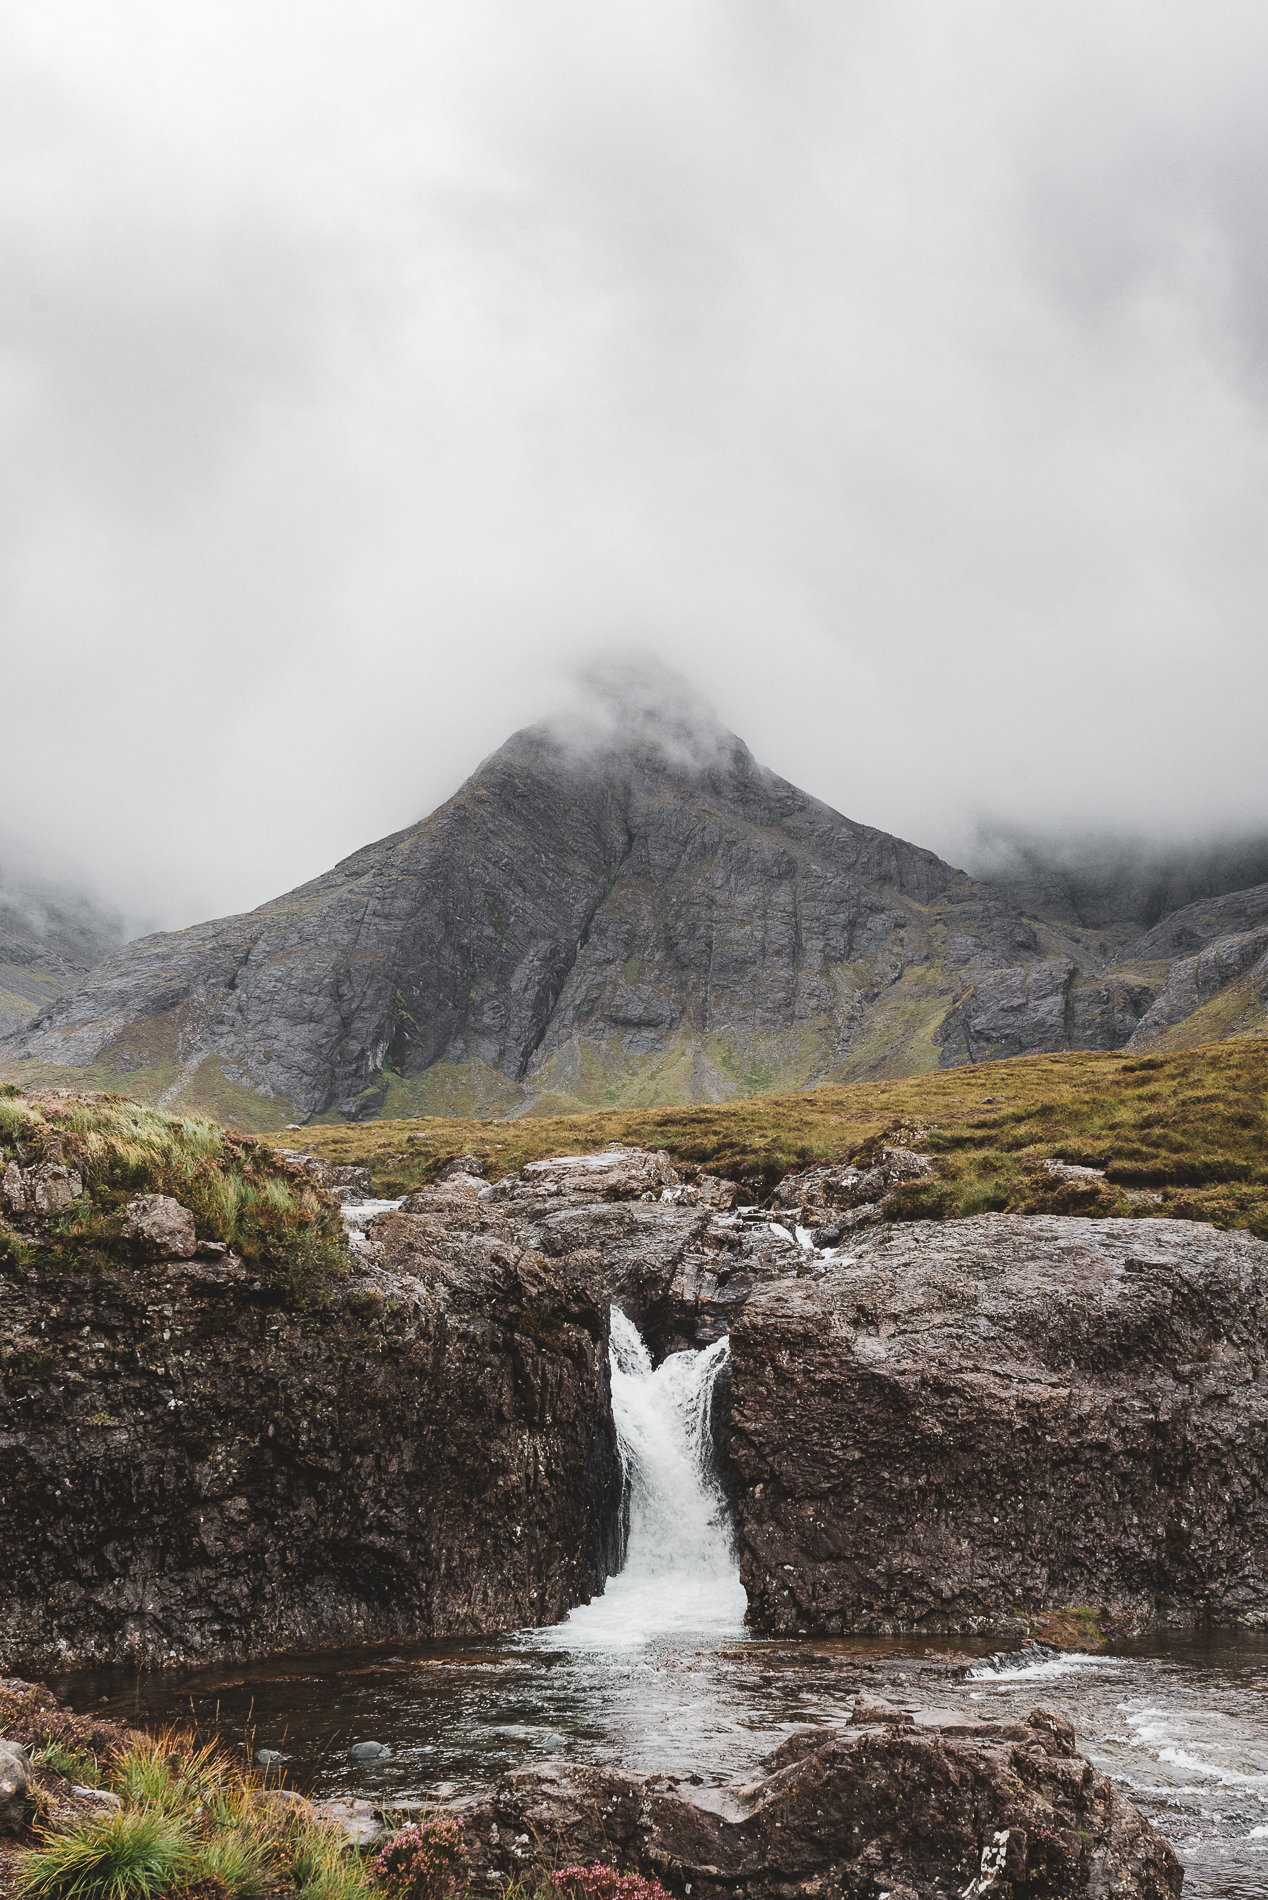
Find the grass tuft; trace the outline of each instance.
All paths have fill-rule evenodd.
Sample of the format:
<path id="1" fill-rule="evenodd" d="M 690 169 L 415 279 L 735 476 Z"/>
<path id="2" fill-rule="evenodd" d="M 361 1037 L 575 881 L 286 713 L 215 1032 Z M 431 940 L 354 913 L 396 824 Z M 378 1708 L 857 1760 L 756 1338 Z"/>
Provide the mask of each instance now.
<path id="1" fill-rule="evenodd" d="M 112 1095 L 88 1101 L 37 1097 L 0 1099 L 0 1171 L 15 1157 L 27 1169 L 44 1161 L 60 1161 L 80 1172 L 85 1191 L 48 1230 L 25 1232 L 0 1228 L 0 1267 L 21 1275 L 42 1264 L 78 1271 L 103 1271 L 126 1264 L 127 1252 L 122 1241 L 123 1211 L 133 1197 L 152 1192 L 171 1196 L 193 1212 L 198 1239 L 225 1243 L 253 1264 L 295 1304 L 320 1303 L 348 1266 L 346 1234 L 338 1204 L 302 1171 L 267 1144 L 194 1115 L 171 1116 Z"/>
<path id="2" fill-rule="evenodd" d="M 100 1817 L 85 1818 L 49 1836 L 44 1845 L 28 1856 L 18 1890 L 33 1900 L 155 1900 L 188 1879 L 194 1862 L 189 1828 L 181 1820 L 157 1809 L 125 1809 Z"/>

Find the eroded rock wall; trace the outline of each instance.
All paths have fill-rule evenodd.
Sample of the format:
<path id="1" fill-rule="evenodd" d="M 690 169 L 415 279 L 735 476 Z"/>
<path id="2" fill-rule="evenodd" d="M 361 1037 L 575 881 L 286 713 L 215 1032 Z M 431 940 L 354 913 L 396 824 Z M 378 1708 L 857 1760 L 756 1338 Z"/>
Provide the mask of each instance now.
<path id="1" fill-rule="evenodd" d="M 495 1218 L 455 1196 L 429 1218 L 395 1215 L 394 1261 L 372 1245 L 326 1311 L 287 1312 L 238 1260 L 162 1260 L 109 1275 L 37 1274 L 0 1280 L 0 1341 L 5 1373 L 0 1401 L 0 1663 L 38 1671 L 94 1662 L 232 1659 L 325 1643 L 496 1630 L 552 1622 L 602 1586 L 620 1491 L 607 1364 L 608 1309 L 594 1256 L 564 1257 L 545 1267 Z"/>
<path id="2" fill-rule="evenodd" d="M 990 1216 L 868 1229 L 818 1278 L 784 1276 L 754 1289 L 733 1327 L 732 1455 L 738 1472 L 738 1535 L 751 1624 L 767 1632 L 972 1631 L 1010 1626 L 1019 1613 L 1091 1605 L 1136 1622 L 1268 1625 L 1268 1243 L 1189 1222 Z"/>

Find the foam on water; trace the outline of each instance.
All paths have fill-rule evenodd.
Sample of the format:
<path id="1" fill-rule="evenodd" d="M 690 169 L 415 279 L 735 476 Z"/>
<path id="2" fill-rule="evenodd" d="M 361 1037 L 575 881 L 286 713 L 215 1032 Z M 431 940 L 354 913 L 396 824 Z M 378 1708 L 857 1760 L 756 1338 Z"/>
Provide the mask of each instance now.
<path id="1" fill-rule="evenodd" d="M 741 1585 L 728 1505 L 717 1477 L 710 1422 L 714 1386 L 730 1355 L 726 1338 L 703 1350 L 674 1353 L 657 1368 L 632 1322 L 616 1307 L 612 1308 L 610 1355 L 613 1407 L 626 1490 L 628 1525 L 623 1565 L 598 1598 L 572 1611 L 562 1625 L 532 1633 L 536 1645 L 553 1642 L 567 1648 L 628 1649 L 677 1634 L 723 1639 L 741 1635 L 747 1598 Z"/>

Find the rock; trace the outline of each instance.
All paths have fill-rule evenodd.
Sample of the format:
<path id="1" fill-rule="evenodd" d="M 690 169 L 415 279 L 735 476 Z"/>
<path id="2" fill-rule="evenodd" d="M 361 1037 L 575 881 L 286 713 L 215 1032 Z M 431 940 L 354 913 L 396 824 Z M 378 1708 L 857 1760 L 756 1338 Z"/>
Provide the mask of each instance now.
<path id="1" fill-rule="evenodd" d="M 26 1826 L 34 1785 L 31 1758 L 26 1748 L 13 1740 L 0 1739 L 0 1832 L 18 1833 Z"/>
<path id="2" fill-rule="evenodd" d="M 970 991 L 949 1011 L 936 1035 L 942 1049 L 939 1066 L 946 1067 L 966 1061 L 974 1062 L 1065 1049 L 1071 1046 L 1067 1024 L 1067 1004 L 1077 967 L 1071 958 L 1054 958 L 1006 969 L 990 970 L 977 977 Z"/>
<path id="3" fill-rule="evenodd" d="M 452 1157 L 440 1168 L 435 1179 L 438 1185 L 454 1175 L 482 1178 L 485 1172 L 483 1163 L 477 1158 L 468 1154 Z M 411 1136 L 406 1139 L 412 1140 L 421 1138 Z"/>
<path id="4" fill-rule="evenodd" d="M 55 1218 L 83 1194 L 82 1179 L 78 1171 L 55 1161 L 46 1161 L 21 1176 L 21 1206 L 11 1198 L 10 1205 L 13 1211 L 29 1211 L 46 1220 Z M 6 1169 L 6 1183 L 10 1176 Z"/>
<path id="5" fill-rule="evenodd" d="M 678 1349 L 708 1345 L 728 1331 L 754 1288 L 768 1279 L 802 1270 L 805 1258 L 782 1228 L 672 1201 L 591 1203 L 539 1212 L 539 1203 L 530 1200 L 506 1211 L 527 1245 L 553 1259 L 591 1251 L 602 1261 L 604 1293 L 634 1320 L 657 1360 Z"/>
<path id="6" fill-rule="evenodd" d="M 281 1752 L 266 1748 L 256 1750 L 255 1760 L 260 1766 L 268 1767 L 280 1764 L 287 1759 Z"/>
<path id="7" fill-rule="evenodd" d="M 389 1758 L 392 1752 L 389 1746 L 373 1740 L 368 1740 L 352 1744 L 347 1751 L 349 1761 L 356 1763 L 368 1763 Z"/>
<path id="8" fill-rule="evenodd" d="M 525 1844 L 541 1840 L 560 1861 L 605 1863 L 659 1879 L 673 1893 L 720 1900 L 742 1888 L 749 1900 L 783 1900 L 795 1894 L 945 1900 L 951 1894 L 1018 1900 L 1031 1893 L 1084 1900 L 1178 1900 L 1183 1875 L 1169 1844 L 1110 1782 L 1077 1754 L 1069 1722 L 1039 1707 L 1020 1723 L 970 1722 L 944 1711 L 858 1705 L 849 1726 L 794 1734 L 767 1760 L 763 1777 L 749 1787 L 697 1797 L 670 1777 L 552 1765 L 519 1772 L 453 1805 L 462 1822 L 476 1890 L 494 1890 L 522 1872 Z"/>
<path id="9" fill-rule="evenodd" d="M 424 1217 L 390 1212 L 368 1223 L 379 1265 L 358 1259 L 324 1310 L 286 1311 L 233 1259 L 140 1263 L 126 1276 L 42 1270 L 0 1283 L 0 1433 L 7 1449 L 0 1498 L 0 1666 L 19 1655 L 37 1668 L 241 1659 L 320 1645 L 486 1632 L 551 1623 L 597 1592 L 614 1560 L 620 1485 L 607 1360 L 609 1306 L 593 1252 L 543 1262 L 496 1211 L 443 1187 Z M 116 1421 L 109 1430 L 85 1429 L 101 1413 Z"/>
<path id="10" fill-rule="evenodd" d="M 125 1207 L 121 1238 L 142 1256 L 153 1259 L 166 1258 L 176 1260 L 191 1258 L 198 1250 L 193 1213 L 173 1198 L 160 1194 L 147 1194 L 133 1199 Z"/>
<path id="11" fill-rule="evenodd" d="M 836 1247 L 848 1234 L 882 1219 L 884 1205 L 902 1184 L 933 1172 L 933 1159 L 899 1146 L 882 1147 L 871 1165 L 840 1164 L 814 1167 L 787 1175 L 778 1185 L 773 1198 L 775 1207 L 791 1214 L 798 1225 L 809 1231 L 814 1247 Z"/>
<path id="12" fill-rule="evenodd" d="M 755 1287 L 732 1327 L 731 1454 L 736 1471 L 741 1572 L 754 1628 L 775 1632 L 977 1632 L 1065 1605 L 1100 1605 L 1126 1625 L 1207 1623 L 1268 1627 L 1268 1377 L 1268 1243 L 1191 1222 L 990 1215 L 969 1220 L 889 1225 L 852 1238 L 852 1258 L 827 1264 L 821 1279 L 784 1276 Z"/>
<path id="13" fill-rule="evenodd" d="M 340 1164 L 332 1167 L 332 1186 L 336 1191 L 341 1189 L 359 1192 L 367 1198 L 374 1198 L 374 1189 L 369 1168 L 362 1165 Z"/>
<path id="14" fill-rule="evenodd" d="M 377 1807 L 368 1801 L 344 1797 L 327 1798 L 312 1805 L 315 1818 L 342 1829 L 351 1845 L 359 1849 L 377 1846 L 387 1835 Z"/>
<path id="15" fill-rule="evenodd" d="M 19 1215 L 26 1212 L 28 1204 L 27 1186 L 24 1176 L 16 1161 L 10 1161 L 0 1181 L 0 1194 L 3 1198 L 11 1215 Z"/>
<path id="16" fill-rule="evenodd" d="M 1134 1049 L 1148 1047 L 1167 1029 L 1185 1020 L 1224 989 L 1249 972 L 1249 983 L 1261 1003 L 1268 999 L 1268 925 L 1253 931 L 1216 938 L 1194 956 L 1172 962 L 1163 988 L 1134 1031 L 1129 1046 Z"/>
<path id="17" fill-rule="evenodd" d="M 514 1217 L 521 1220 L 562 1207 L 579 1207 L 605 1202 L 637 1200 L 658 1201 L 664 1191 L 680 1186 L 680 1177 L 663 1151 L 651 1152 L 614 1143 L 606 1149 L 592 1154 L 555 1156 L 529 1163 L 518 1173 L 507 1176 L 493 1185 L 490 1199 Z"/>

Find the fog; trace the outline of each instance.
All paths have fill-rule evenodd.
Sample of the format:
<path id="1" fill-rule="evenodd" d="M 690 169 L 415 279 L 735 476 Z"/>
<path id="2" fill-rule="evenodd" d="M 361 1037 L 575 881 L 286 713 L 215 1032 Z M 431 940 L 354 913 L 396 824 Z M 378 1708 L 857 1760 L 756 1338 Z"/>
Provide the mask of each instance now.
<path id="1" fill-rule="evenodd" d="M 0 859 L 15 873 L 77 881 L 142 924 L 175 925 L 260 902 L 434 807 L 514 728 L 579 701 L 581 677 L 632 651 L 674 666 L 766 764 L 838 808 L 964 861 L 983 833 L 1140 838 L 1150 849 L 1266 830 L 1268 127 L 1261 100 L 1268 17 L 1261 5 L 914 3 L 512 0 L 91 5 L 9 9 L 0 28 L 0 389 L 6 433 L 0 554 Z"/>

